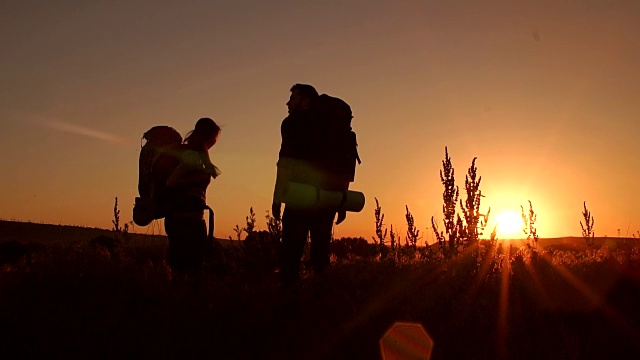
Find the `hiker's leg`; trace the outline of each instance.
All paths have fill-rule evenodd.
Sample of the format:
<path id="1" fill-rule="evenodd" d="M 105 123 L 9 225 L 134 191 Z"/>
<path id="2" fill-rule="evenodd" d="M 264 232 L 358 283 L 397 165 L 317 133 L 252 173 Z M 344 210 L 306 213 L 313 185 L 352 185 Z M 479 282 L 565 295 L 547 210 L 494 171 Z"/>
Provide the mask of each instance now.
<path id="1" fill-rule="evenodd" d="M 290 283 L 299 279 L 299 275 L 301 258 L 305 247 L 309 230 L 308 223 L 308 217 L 302 212 L 290 209 L 285 207 L 282 218 L 282 242 L 280 268 L 282 278 L 285 283 Z"/>
<path id="2" fill-rule="evenodd" d="M 194 275 L 202 270 L 207 241 L 207 231 L 206 224 L 203 218 L 193 218 L 185 219 L 185 223 L 188 224 L 188 228 L 185 229 L 187 233 L 185 247 L 185 252 L 186 270 L 189 274 Z"/>
<path id="3" fill-rule="evenodd" d="M 185 246 L 186 238 L 185 236 L 187 232 L 188 227 L 181 218 L 171 216 L 167 216 L 164 221 L 165 231 L 168 237 L 168 241 L 167 262 L 171 269 L 174 278 L 183 276 L 186 270 Z"/>
<path id="4" fill-rule="evenodd" d="M 330 245 L 332 234 L 333 223 L 336 213 L 331 211 L 321 211 L 312 220 L 310 229 L 311 237 L 310 257 L 314 270 L 315 274 L 322 274 L 327 266 L 330 264 Z"/>
<path id="5" fill-rule="evenodd" d="M 188 273 L 192 273 L 201 271 L 204 258 L 204 253 L 206 249 L 207 233 L 205 219 L 189 216 L 167 216 L 165 219 L 165 230 L 169 239 L 169 245 L 167 257 L 167 261 L 172 270 L 180 275 Z"/>

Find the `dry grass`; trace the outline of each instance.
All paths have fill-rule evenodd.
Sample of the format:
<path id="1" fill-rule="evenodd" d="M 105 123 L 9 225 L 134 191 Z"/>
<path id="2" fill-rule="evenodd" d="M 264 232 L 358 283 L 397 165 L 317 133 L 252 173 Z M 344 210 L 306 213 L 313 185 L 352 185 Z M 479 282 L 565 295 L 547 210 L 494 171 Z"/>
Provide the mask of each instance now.
<path id="1" fill-rule="evenodd" d="M 598 253 L 559 251 L 542 255 L 534 260 L 516 254 L 483 252 L 478 268 L 487 260 L 503 259 L 496 271 L 483 273 L 473 270 L 457 259 L 449 261 L 421 256 L 421 248 L 400 247 L 399 257 L 378 260 L 376 245 L 352 241 L 352 247 L 339 259 L 333 255 L 334 264 L 325 278 L 316 278 L 305 267 L 303 281 L 295 289 L 282 290 L 271 263 L 256 268 L 256 258 L 265 250 L 251 253 L 244 247 L 223 247 L 215 264 L 209 264 L 202 283 L 171 283 L 164 260 L 164 245 L 125 247 L 115 256 L 89 247 L 85 241 L 64 245 L 56 241 L 39 249 L 30 262 L 5 266 L 0 274 L 0 335 L 18 339 L 4 346 L 7 357 L 77 356 L 124 357 L 299 358 L 378 358 L 377 340 L 394 321 L 420 322 L 435 340 L 434 358 L 493 359 L 500 357 L 500 346 L 505 346 L 509 358 L 582 358 L 613 353 L 621 358 L 639 353 L 629 338 L 638 327 L 639 313 L 633 299 L 639 300 L 640 247 L 617 251 L 601 249 Z M 508 342 L 500 345 L 495 340 L 503 274 L 509 275 L 507 309 Z"/>
<path id="2" fill-rule="evenodd" d="M 97 236 L 112 236 L 120 227 L 116 204 L 113 231 L 34 224 L 0 222 L 0 231 L 7 249 L 0 247 L 0 258 L 5 259 L 0 270 L 0 337 L 8 340 L 3 347 L 4 358 L 63 357 L 137 358 L 294 359 L 379 359 L 378 340 L 396 321 L 421 323 L 435 341 L 433 359 L 527 359 L 640 358 L 640 240 L 595 238 L 591 231 L 589 245 L 580 239 L 538 239 L 532 206 L 526 220 L 529 238 L 522 243 L 478 239 L 486 219 L 480 212 L 480 179 L 475 177 L 475 159 L 466 180 L 467 201 L 461 204 L 465 216 L 457 215 L 458 190 L 455 185 L 453 169 L 447 150 L 442 174 L 445 230 L 439 233 L 433 218 L 432 224 L 440 242 L 429 247 L 415 246 L 419 235 L 407 205 L 406 210 L 408 233 L 403 247 L 392 228 L 393 248 L 387 247 L 384 215 L 376 198 L 375 214 L 376 236 L 372 245 L 363 238 L 336 239 L 332 244 L 332 266 L 322 278 L 312 275 L 303 260 L 302 281 L 293 287 L 282 288 L 276 273 L 282 227 L 267 214 L 268 231 L 253 231 L 256 219 L 252 209 L 246 220 L 246 240 L 217 247 L 214 256 L 208 258 L 203 275 L 199 280 L 173 281 L 165 263 L 166 237 L 146 238 L 133 234 L 114 250 L 89 245 Z M 38 247 L 24 245 L 37 239 Z"/>

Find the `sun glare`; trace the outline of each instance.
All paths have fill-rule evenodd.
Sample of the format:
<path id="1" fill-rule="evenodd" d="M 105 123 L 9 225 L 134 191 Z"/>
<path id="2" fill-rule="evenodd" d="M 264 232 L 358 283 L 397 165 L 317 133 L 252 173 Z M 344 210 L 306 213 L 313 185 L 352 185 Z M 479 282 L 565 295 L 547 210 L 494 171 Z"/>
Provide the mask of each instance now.
<path id="1" fill-rule="evenodd" d="M 496 216 L 497 234 L 498 238 L 509 239 L 520 238 L 522 234 L 523 223 L 521 215 L 513 211 L 503 211 Z"/>

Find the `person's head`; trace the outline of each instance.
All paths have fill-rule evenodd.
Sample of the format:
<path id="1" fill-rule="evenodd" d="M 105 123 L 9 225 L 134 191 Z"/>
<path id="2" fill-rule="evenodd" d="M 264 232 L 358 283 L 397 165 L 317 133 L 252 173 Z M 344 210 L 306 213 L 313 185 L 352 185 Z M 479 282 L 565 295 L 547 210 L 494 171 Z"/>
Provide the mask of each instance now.
<path id="1" fill-rule="evenodd" d="M 289 114 L 293 113 L 303 111 L 307 109 L 312 101 L 319 96 L 318 92 L 316 90 L 312 85 L 304 84 L 294 84 L 290 90 L 291 91 L 291 95 L 289 100 L 286 104 L 288 108 Z"/>
<path id="2" fill-rule="evenodd" d="M 210 118 L 202 118 L 197 121 L 194 129 L 185 137 L 184 142 L 200 150 L 209 150 L 217 141 L 217 139 L 221 130 L 219 126 Z"/>

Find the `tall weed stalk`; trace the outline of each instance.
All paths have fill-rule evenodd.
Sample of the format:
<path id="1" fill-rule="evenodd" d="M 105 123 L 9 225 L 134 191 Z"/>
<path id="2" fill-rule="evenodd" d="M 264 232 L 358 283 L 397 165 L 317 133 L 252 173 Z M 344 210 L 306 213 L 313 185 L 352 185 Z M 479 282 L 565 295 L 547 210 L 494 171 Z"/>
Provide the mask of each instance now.
<path id="1" fill-rule="evenodd" d="M 476 246 L 480 235 L 482 235 L 487 223 L 490 212 L 490 207 L 486 214 L 480 214 L 481 199 L 483 196 L 480 190 L 481 177 L 477 176 L 477 168 L 475 164 L 477 158 L 474 157 L 465 179 L 466 198 L 464 202 L 460 199 L 460 206 L 462 210 L 465 222 L 464 232 L 465 240 L 463 245 L 466 247 L 472 246 Z"/>
<path id="2" fill-rule="evenodd" d="M 580 221 L 582 231 L 582 235 L 585 240 L 588 247 L 593 247 L 594 245 L 595 232 L 594 231 L 594 219 L 590 212 L 586 206 L 586 200 L 583 204 L 583 213 L 582 213 L 584 220 L 584 224 Z"/>
<path id="3" fill-rule="evenodd" d="M 376 207 L 374 211 L 375 221 L 375 231 L 376 237 L 373 237 L 374 243 L 378 244 L 381 254 L 383 253 L 385 245 L 385 241 L 387 234 L 387 230 L 384 226 L 384 215 L 382 211 L 381 207 L 377 198 L 374 198 L 376 203 Z"/>
<path id="4" fill-rule="evenodd" d="M 459 189 L 455 184 L 455 171 L 452 165 L 448 152 L 448 148 L 445 146 L 445 158 L 442 162 L 443 168 L 440 172 L 440 176 L 441 182 L 444 187 L 443 196 L 443 205 L 442 210 L 443 214 L 444 232 L 439 231 L 433 216 L 432 219 L 432 226 L 440 247 L 445 255 L 449 256 L 454 253 L 458 244 L 458 231 L 460 222 L 460 218 L 456 219 L 456 208 L 459 196 Z"/>
<path id="5" fill-rule="evenodd" d="M 532 203 L 529 199 L 529 210 L 526 214 L 524 208 L 521 204 L 522 217 L 523 223 L 523 231 L 526 236 L 527 234 L 527 246 L 533 249 L 537 249 L 538 241 L 539 237 L 537 233 L 536 223 L 537 221 L 537 214 L 533 211 Z"/>
<path id="6" fill-rule="evenodd" d="M 405 205 L 406 211 L 405 217 L 407 222 L 407 231 L 406 238 L 410 246 L 416 249 L 417 247 L 417 243 L 420 238 L 419 234 L 420 230 L 416 229 L 413 215 L 410 212 L 407 205 Z"/>

